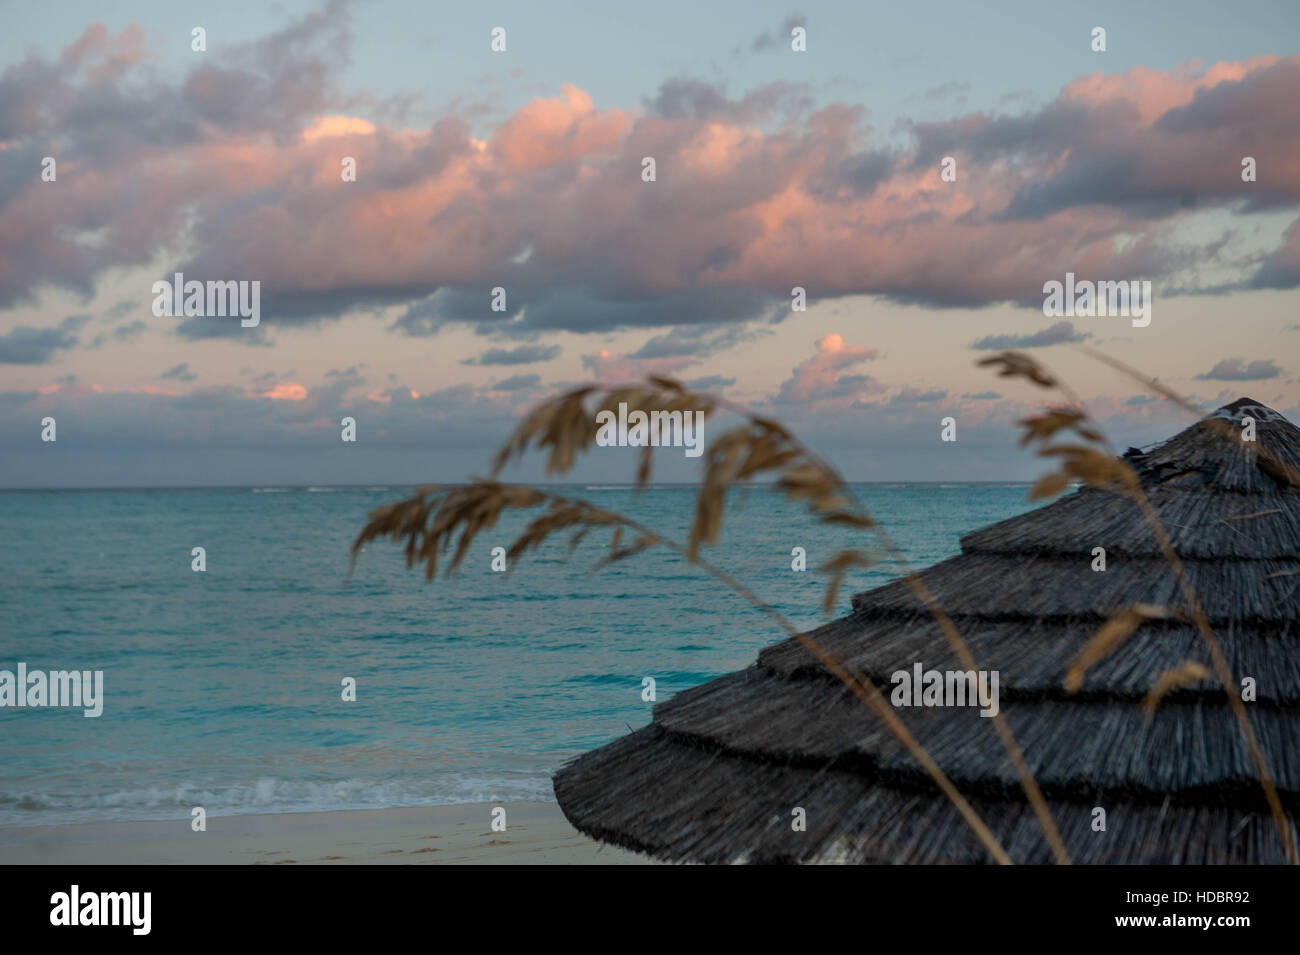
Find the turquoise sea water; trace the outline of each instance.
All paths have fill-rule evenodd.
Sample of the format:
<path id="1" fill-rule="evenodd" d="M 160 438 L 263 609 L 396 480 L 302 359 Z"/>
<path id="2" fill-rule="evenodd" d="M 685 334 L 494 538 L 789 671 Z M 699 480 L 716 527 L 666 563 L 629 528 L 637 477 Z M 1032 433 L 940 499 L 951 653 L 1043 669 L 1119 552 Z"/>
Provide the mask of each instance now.
<path id="1" fill-rule="evenodd" d="M 211 815 L 400 806 L 551 797 L 550 774 L 567 759 L 649 722 L 651 705 L 641 700 L 642 678 L 655 677 L 659 699 L 752 662 L 759 649 L 783 637 L 764 616 L 668 551 L 655 550 L 590 575 L 605 540 L 588 539 L 567 562 L 561 539 L 522 560 L 510 575 L 491 572 L 491 547 L 508 545 L 524 520 L 518 516 L 480 538 L 458 578 L 425 583 L 421 572 L 405 570 L 398 545 L 370 544 L 347 582 L 349 547 L 370 509 L 405 497 L 408 488 L 0 492 L 0 668 L 103 670 L 105 703 L 98 720 L 69 709 L 0 708 L 0 826 L 120 819 L 185 819 L 198 804 Z M 736 492 L 715 558 L 802 627 L 821 622 L 822 576 L 791 571 L 791 548 L 806 547 L 809 567 L 863 538 L 849 530 L 821 528 L 768 488 Z M 862 485 L 856 490 L 917 567 L 956 554 L 961 533 L 1029 509 L 1024 485 Z M 665 533 L 683 539 L 692 511 L 692 488 L 571 488 L 565 492 L 632 515 Z M 887 565 L 849 581 L 837 613 L 847 612 L 850 593 L 884 583 L 894 571 Z M 191 547 L 206 548 L 207 572 L 191 571 Z M 342 678 L 356 678 L 358 701 L 341 701 Z"/>

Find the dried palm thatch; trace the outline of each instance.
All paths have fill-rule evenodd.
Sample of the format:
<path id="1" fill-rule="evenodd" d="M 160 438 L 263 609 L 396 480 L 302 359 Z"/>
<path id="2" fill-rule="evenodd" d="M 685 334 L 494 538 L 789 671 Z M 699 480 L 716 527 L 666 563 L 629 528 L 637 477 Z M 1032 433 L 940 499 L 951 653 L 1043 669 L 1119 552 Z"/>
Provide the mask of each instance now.
<path id="1" fill-rule="evenodd" d="M 1044 443 L 1068 432 L 1084 443 L 1043 447 L 1064 466 L 1034 490 L 1050 496 L 1078 478 L 1085 486 L 1044 508 L 968 534 L 960 555 L 920 572 L 924 592 L 944 608 L 982 668 L 1000 671 L 1001 708 L 1074 861 L 1086 863 L 1278 863 L 1287 861 L 1300 811 L 1300 491 L 1290 477 L 1300 472 L 1300 430 L 1274 411 L 1243 397 L 1146 453 L 1107 456 L 1083 415 L 1061 408 L 1027 425 L 1026 440 Z M 555 793 L 569 821 L 593 837 L 679 862 L 981 862 L 990 853 L 905 747 L 795 638 L 763 650 L 753 666 L 660 702 L 650 726 L 568 763 L 555 777 Z M 1053 858 L 1016 766 L 991 723 L 972 706 L 905 710 L 908 728 L 1017 862 L 1048 862 Z M 899 581 L 855 597 L 852 614 L 809 633 L 815 643 L 887 693 L 891 674 L 920 662 L 929 670 L 968 669 L 913 582 Z M 1243 734 L 1240 698 L 1229 699 L 1217 675 L 1226 672 L 1259 685 Z M 1004 358 L 1004 371 L 1052 388 L 1056 380 L 1036 366 Z M 1257 442 L 1242 442 L 1234 428 L 1244 413 L 1257 421 Z M 1107 570 L 1092 570 L 1095 547 L 1106 548 Z M 806 810 L 806 832 L 790 825 L 795 806 Z M 1105 809 L 1106 830 L 1095 830 L 1095 807 Z"/>

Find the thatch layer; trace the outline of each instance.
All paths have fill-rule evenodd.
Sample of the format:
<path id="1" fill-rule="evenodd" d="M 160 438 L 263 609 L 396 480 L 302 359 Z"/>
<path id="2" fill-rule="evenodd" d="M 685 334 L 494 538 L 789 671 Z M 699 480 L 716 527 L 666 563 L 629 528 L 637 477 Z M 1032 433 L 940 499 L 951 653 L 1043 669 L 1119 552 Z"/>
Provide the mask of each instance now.
<path id="1" fill-rule="evenodd" d="M 1047 795 L 1064 800 L 1098 787 L 1124 792 L 1130 800 L 1157 803 L 1167 798 L 1183 804 L 1212 800 L 1249 809 L 1262 804 L 1262 796 L 1233 715 L 1220 699 L 1213 702 L 1166 703 L 1148 720 L 1139 705 L 1001 701 L 1002 710 L 1022 746 L 1033 774 Z M 872 779 L 879 776 L 925 788 L 930 780 L 894 734 L 839 682 L 776 679 L 753 667 L 683 692 L 656 708 L 655 721 L 669 736 L 698 748 L 711 748 L 753 760 L 814 768 L 828 765 Z M 993 796 L 1013 796 L 1020 785 L 989 719 L 973 707 L 920 707 L 899 711 L 911 731 L 961 790 Z M 1290 748 L 1296 714 L 1274 709 L 1256 709 L 1252 723 L 1266 752 L 1275 753 L 1274 776 L 1287 801 L 1300 807 L 1300 749 Z"/>
<path id="2" fill-rule="evenodd" d="M 1179 614 L 1189 612 L 1172 569 L 1160 558 L 1117 558 L 1109 561 L 1106 572 L 1093 571 L 1088 557 L 1004 554 L 962 554 L 918 573 L 940 606 L 948 613 L 996 618 L 1088 617 L 1104 620 L 1120 609 L 1137 603 L 1159 605 Z M 1293 560 L 1199 560 L 1184 560 L 1184 565 L 1206 615 L 1214 622 L 1247 621 L 1273 625 L 1300 619 L 1300 562 Z M 854 598 L 854 610 L 875 613 L 917 613 L 926 610 L 906 580 L 900 580 Z"/>
<path id="3" fill-rule="evenodd" d="M 939 793 L 865 783 L 861 776 L 829 767 L 814 769 L 746 759 L 684 745 L 653 724 L 570 763 L 554 778 L 558 802 L 571 822 L 592 837 L 668 859 L 713 863 L 984 863 L 990 859 L 950 802 Z M 1097 801 L 1053 806 L 1053 815 L 1075 863 L 1170 864 L 1283 863 L 1280 844 L 1268 812 L 1217 806 L 1180 807 L 1131 804 L 1119 793 L 1097 794 Z M 991 800 L 976 797 L 971 803 L 1012 858 L 1021 863 L 1046 863 L 1052 860 L 1037 822 L 1024 800 Z M 792 809 L 806 810 L 807 831 L 792 829 Z M 1093 830 L 1097 807 L 1106 811 L 1105 832 Z"/>
<path id="4" fill-rule="evenodd" d="M 1144 698 L 1159 674 L 1189 659 L 1209 664 L 1209 657 L 1200 634 L 1189 623 L 1150 621 L 1142 625 L 1119 650 L 1090 668 L 1077 695 L 1065 692 L 1066 670 L 1098 628 L 1095 619 L 992 619 L 960 615 L 953 620 L 980 667 L 997 663 L 1002 699 L 1032 700 L 1041 699 L 1137 702 Z M 883 689 L 889 687 L 891 675 L 920 661 L 930 670 L 961 670 L 961 663 L 931 616 L 888 616 L 858 612 L 810 632 L 816 641 Z M 1241 677 L 1253 677 L 1259 704 L 1300 709 L 1300 625 L 1288 622 L 1266 630 L 1233 623 L 1219 631 L 1231 671 Z M 760 651 L 757 665 L 776 676 L 820 680 L 842 685 L 798 640 L 790 639 Z M 1174 693 L 1169 699 L 1192 697 L 1218 702 L 1222 695 L 1221 684 L 1213 676 Z"/>
<path id="5" fill-rule="evenodd" d="M 964 637 L 980 668 L 999 673 L 999 703 L 1076 862 L 1161 863 L 1283 862 L 1283 852 L 1238 725 L 1218 680 L 1204 680 L 1169 694 L 1150 717 L 1140 703 L 1161 672 L 1209 657 L 1176 581 L 1135 505 L 1118 495 L 1086 488 L 1043 508 L 966 535 L 962 554 L 920 573 L 927 587 Z M 655 707 L 653 725 L 568 764 L 555 777 L 556 796 L 570 821 L 592 836 L 671 859 L 710 862 L 981 862 L 989 859 L 986 849 L 895 735 L 794 639 L 765 649 L 754 666 L 681 693 Z M 1245 398 L 1151 451 L 1128 456 L 1178 550 L 1235 678 L 1253 677 L 1257 698 L 1247 710 L 1293 829 L 1300 810 L 1300 493 L 1284 479 L 1300 462 L 1300 428 Z M 973 806 L 1016 862 L 1050 862 L 1050 851 L 990 719 L 971 700 L 964 706 L 898 708 L 899 717 Z M 892 698 L 894 672 L 966 670 L 908 583 L 900 580 L 854 598 L 854 613 L 811 632 L 813 638 Z M 1089 670 L 1077 695 L 1065 692 L 1066 670 L 1107 617 L 1134 604 L 1163 605 L 1171 616 L 1147 622 Z M 1244 444 L 1235 437 L 1245 413 L 1256 420 L 1257 445 Z M 1092 548 L 1107 549 L 1106 570 L 1094 571 Z M 796 806 L 807 811 L 806 832 L 790 825 Z M 1106 810 L 1106 830 L 1094 830 L 1095 808 Z"/>
<path id="6" fill-rule="evenodd" d="M 1148 495 L 1177 552 L 1182 558 L 1294 559 L 1300 537 L 1300 491 L 1209 494 L 1201 488 L 1153 487 Z M 965 553 L 1074 555 L 1091 562 L 1093 548 L 1103 547 L 1109 560 L 1132 556 L 1162 557 L 1153 533 L 1135 502 L 1105 490 L 1085 487 L 1052 506 L 1005 520 L 966 535 L 960 542 Z"/>

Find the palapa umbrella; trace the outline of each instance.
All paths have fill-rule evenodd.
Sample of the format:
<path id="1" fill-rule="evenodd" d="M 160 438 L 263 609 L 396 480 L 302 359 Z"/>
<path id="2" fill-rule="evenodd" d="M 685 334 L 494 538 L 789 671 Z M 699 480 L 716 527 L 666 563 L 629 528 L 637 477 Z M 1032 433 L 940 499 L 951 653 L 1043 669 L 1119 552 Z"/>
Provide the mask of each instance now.
<path id="1" fill-rule="evenodd" d="M 1277 863 L 1286 861 L 1281 838 L 1223 687 L 1214 675 L 1175 689 L 1149 714 L 1142 703 L 1161 672 L 1210 657 L 1157 540 L 1133 499 L 1086 486 L 1047 506 L 967 534 L 959 554 L 919 573 L 985 670 L 998 671 L 999 704 L 1051 809 L 1072 860 L 1079 863 Z M 568 763 L 554 778 L 558 802 L 573 826 L 595 838 L 673 861 L 962 863 L 991 861 L 990 853 L 899 740 L 795 639 L 763 649 L 754 665 L 658 703 L 651 725 Z M 1237 681 L 1244 681 L 1245 707 L 1276 784 L 1293 840 L 1300 794 L 1300 495 L 1290 475 L 1300 472 L 1300 430 L 1274 411 L 1243 397 L 1153 449 L 1125 455 L 1169 534 Z M 1051 862 L 1053 855 L 992 723 L 975 705 L 905 706 L 896 711 L 1017 862 Z M 947 641 L 904 580 L 856 596 L 851 614 L 811 632 L 814 639 L 868 676 L 888 699 L 902 684 L 896 673 L 963 670 Z M 1079 652 L 1113 613 L 1136 604 L 1166 607 L 1171 616 L 1145 621 L 1119 648 L 1088 669 L 1076 693 L 1066 691 L 1065 673 Z M 1255 443 L 1239 439 L 1246 415 L 1255 420 Z"/>

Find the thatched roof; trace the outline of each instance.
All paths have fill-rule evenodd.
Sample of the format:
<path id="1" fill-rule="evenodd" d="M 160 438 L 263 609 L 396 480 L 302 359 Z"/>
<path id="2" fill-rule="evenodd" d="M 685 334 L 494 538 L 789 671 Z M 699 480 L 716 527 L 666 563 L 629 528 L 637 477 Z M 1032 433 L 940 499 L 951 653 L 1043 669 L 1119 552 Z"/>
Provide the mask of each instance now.
<path id="1" fill-rule="evenodd" d="M 1048 802 L 1072 860 L 1082 863 L 1283 863 L 1282 844 L 1222 687 L 1213 679 L 1173 692 L 1148 719 L 1140 704 L 1159 673 L 1189 659 L 1209 662 L 1195 626 L 1177 618 L 1146 622 L 1120 649 L 1091 669 L 1077 695 L 1063 690 L 1065 668 L 1114 610 L 1136 602 L 1185 608 L 1174 578 L 1136 505 L 1117 494 L 1085 487 L 1048 506 L 967 534 L 960 555 L 920 572 L 984 669 L 1000 671 L 1000 705 Z M 670 860 L 708 862 L 985 862 L 991 859 L 962 818 L 891 732 L 797 641 L 788 640 L 763 650 L 753 666 L 686 691 L 656 706 L 651 725 L 569 763 L 555 775 L 556 796 L 569 821 L 590 836 Z M 1205 419 L 1149 452 L 1128 454 L 1185 565 L 1235 677 L 1257 680 L 1258 701 L 1246 704 L 1293 830 L 1300 810 L 1300 495 L 1249 445 L 1226 437 Z M 1051 862 L 1050 850 L 991 723 L 973 707 L 900 708 L 899 715 L 1017 862 Z M 891 673 L 922 663 L 926 669 L 964 670 L 907 583 L 898 581 L 855 597 L 851 614 L 812 631 L 816 640 L 863 672 L 889 697 Z M 1247 411 L 1257 420 L 1257 442 L 1288 467 L 1300 469 L 1300 430 L 1272 410 L 1243 398 L 1211 415 L 1236 421 Z M 1092 571 L 1092 549 L 1106 548 L 1107 570 Z M 806 810 L 807 831 L 792 831 L 792 808 Z M 1106 832 L 1092 831 L 1094 806 L 1106 810 Z"/>

